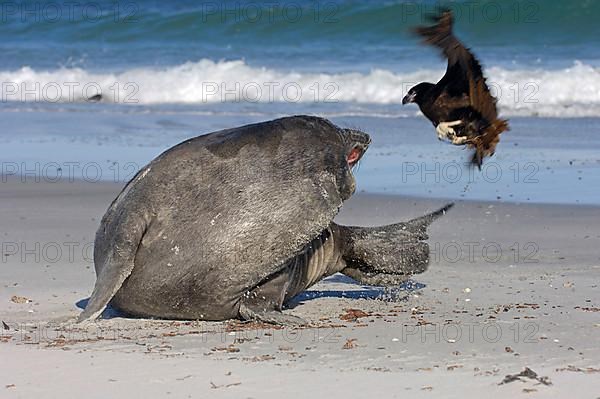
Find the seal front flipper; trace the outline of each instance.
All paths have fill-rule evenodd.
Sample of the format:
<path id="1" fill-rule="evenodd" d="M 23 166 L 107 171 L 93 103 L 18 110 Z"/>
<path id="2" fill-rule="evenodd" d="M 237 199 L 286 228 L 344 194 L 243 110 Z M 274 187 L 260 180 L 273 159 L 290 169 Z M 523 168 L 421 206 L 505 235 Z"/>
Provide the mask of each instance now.
<path id="1" fill-rule="evenodd" d="M 304 325 L 308 324 L 304 319 L 295 316 L 282 313 L 283 304 L 289 289 L 291 288 L 294 272 L 290 265 L 296 263 L 293 259 L 283 270 L 270 277 L 264 282 L 245 294 L 242 298 L 239 308 L 239 318 L 246 321 L 257 320 L 267 323 L 288 326 Z"/>
<path id="2" fill-rule="evenodd" d="M 255 320 L 277 325 L 288 326 L 297 326 L 308 325 L 307 321 L 299 317 L 285 314 L 278 310 L 267 310 L 257 309 L 255 310 L 250 308 L 244 304 L 241 303 L 239 313 L 241 318 L 246 321 Z"/>
<path id="3" fill-rule="evenodd" d="M 427 229 L 430 224 L 449 210 L 454 204 L 448 204 L 439 210 L 409 221 L 385 226 L 373 227 L 361 227 L 339 226 L 345 244 L 343 257 L 347 266 L 340 272 L 364 284 L 380 286 L 393 286 L 401 284 L 413 275 L 424 272 L 429 264 L 429 246 L 426 241 L 428 238 Z"/>
<path id="4" fill-rule="evenodd" d="M 133 271 L 135 257 L 140 243 L 146 229 L 146 224 L 141 216 L 133 214 L 127 216 L 120 225 L 115 235 L 108 240 L 109 248 L 94 247 L 94 259 L 98 275 L 93 292 L 84 311 L 79 316 L 77 322 L 82 322 L 95 319 L 102 313 L 110 301 L 125 281 Z M 105 234 L 104 220 L 97 234 L 96 244 L 100 241 L 97 237 Z M 109 219 L 112 215 L 109 210 Z"/>

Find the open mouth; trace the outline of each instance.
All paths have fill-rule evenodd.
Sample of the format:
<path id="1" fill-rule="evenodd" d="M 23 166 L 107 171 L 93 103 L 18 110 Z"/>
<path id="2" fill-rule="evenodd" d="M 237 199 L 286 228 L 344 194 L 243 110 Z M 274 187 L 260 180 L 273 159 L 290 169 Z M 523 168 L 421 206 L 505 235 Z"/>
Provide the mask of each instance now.
<path id="1" fill-rule="evenodd" d="M 355 146 L 350 152 L 347 157 L 347 160 L 348 164 L 351 168 L 355 166 L 360 160 L 362 157 L 364 153 L 364 149 L 358 146 Z"/>

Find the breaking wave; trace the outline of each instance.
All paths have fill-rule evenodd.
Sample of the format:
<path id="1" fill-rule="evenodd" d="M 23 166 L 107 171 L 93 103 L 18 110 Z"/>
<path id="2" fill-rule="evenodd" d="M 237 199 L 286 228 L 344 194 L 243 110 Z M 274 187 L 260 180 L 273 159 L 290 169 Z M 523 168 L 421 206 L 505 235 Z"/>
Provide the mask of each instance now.
<path id="1" fill-rule="evenodd" d="M 287 71 L 251 66 L 241 60 L 230 61 L 202 60 L 165 68 L 133 68 L 120 73 L 93 72 L 78 68 L 63 68 L 52 70 L 38 70 L 28 67 L 10 71 L 0 71 L 2 102 L 40 102 L 51 103 L 82 102 L 97 94 L 101 94 L 103 102 L 129 104 L 208 104 L 237 102 L 242 103 L 322 103 L 399 104 L 398 110 L 409 115 L 417 113 L 414 107 L 399 108 L 403 97 L 413 84 L 423 81 L 435 82 L 442 76 L 444 70 L 420 70 L 403 73 L 382 69 L 374 69 L 367 73 L 319 73 Z M 541 69 L 512 70 L 499 67 L 488 67 L 488 82 L 499 99 L 501 114 L 508 116 L 584 117 L 600 116 L 600 68 L 576 61 L 570 68 L 549 70 Z"/>

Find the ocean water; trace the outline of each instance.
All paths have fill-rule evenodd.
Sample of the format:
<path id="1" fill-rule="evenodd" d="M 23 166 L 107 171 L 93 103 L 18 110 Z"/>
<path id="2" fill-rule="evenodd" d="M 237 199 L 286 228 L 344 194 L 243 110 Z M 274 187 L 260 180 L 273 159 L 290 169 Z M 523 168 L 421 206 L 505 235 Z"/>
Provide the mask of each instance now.
<path id="1" fill-rule="evenodd" d="M 184 139 L 213 130 L 292 114 L 309 113 L 331 118 L 339 124 L 356 126 L 373 133 L 374 142 L 358 173 L 361 190 L 438 197 L 516 201 L 600 204 L 600 129 L 600 23 L 600 2 L 593 0 L 557 1 L 547 0 L 467 1 L 440 2 L 428 1 L 221 1 L 178 1 L 38 1 L 0 3 L 0 94 L 2 174 L 37 174 L 45 178 L 68 169 L 68 162 L 91 168 L 81 174 L 87 179 L 98 164 L 101 180 L 123 180 L 163 150 Z M 439 80 L 446 66 L 435 49 L 423 47 L 408 33 L 411 26 L 426 22 L 427 15 L 445 6 L 455 10 L 457 34 L 480 58 L 503 117 L 512 118 L 512 131 L 504 135 L 497 155 L 477 174 L 464 165 L 467 155 L 462 149 L 437 142 L 433 129 L 414 106 L 401 106 L 403 96 L 414 83 Z M 103 94 L 100 103 L 86 101 L 95 94 Z M 501 174 L 500 180 L 490 175 L 497 169 Z"/>

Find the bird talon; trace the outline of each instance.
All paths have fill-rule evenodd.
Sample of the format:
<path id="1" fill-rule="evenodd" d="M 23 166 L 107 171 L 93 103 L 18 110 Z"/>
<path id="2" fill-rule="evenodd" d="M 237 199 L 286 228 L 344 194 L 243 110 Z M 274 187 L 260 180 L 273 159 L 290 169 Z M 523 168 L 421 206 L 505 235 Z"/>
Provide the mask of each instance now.
<path id="1" fill-rule="evenodd" d="M 453 127 L 459 125 L 463 122 L 459 120 L 458 121 L 444 122 L 439 123 L 436 128 L 437 135 L 439 140 L 447 139 L 453 142 L 457 139 L 457 134 Z"/>
<path id="2" fill-rule="evenodd" d="M 463 145 L 467 143 L 468 142 L 468 138 L 464 136 L 456 136 L 451 139 L 451 140 L 454 145 Z"/>

